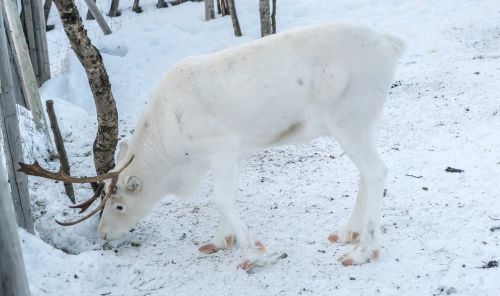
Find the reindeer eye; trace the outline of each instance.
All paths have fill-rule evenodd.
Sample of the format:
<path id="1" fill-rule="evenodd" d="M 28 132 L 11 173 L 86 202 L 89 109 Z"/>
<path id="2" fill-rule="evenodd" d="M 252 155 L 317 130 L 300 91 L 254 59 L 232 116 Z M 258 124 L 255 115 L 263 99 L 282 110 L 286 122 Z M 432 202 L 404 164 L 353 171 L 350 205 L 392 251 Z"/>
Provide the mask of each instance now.
<path id="1" fill-rule="evenodd" d="M 116 209 L 120 211 L 121 211 L 125 208 L 121 205 L 116 205 Z"/>

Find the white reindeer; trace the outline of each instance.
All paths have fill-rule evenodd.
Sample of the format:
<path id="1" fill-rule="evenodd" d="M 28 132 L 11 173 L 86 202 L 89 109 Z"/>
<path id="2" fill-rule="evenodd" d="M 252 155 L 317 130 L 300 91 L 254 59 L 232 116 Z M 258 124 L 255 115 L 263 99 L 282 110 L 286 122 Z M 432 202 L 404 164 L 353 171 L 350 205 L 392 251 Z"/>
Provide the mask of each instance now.
<path id="1" fill-rule="evenodd" d="M 397 62 L 405 46 L 402 40 L 394 36 L 377 33 L 364 27 L 345 24 L 326 24 L 297 29 L 264 38 L 215 53 L 188 58 L 175 65 L 160 82 L 137 126 L 127 149 L 122 143 L 117 167 L 122 169 L 106 181 L 109 193 L 99 208 L 105 207 L 98 227 L 100 236 L 108 240 L 116 239 L 148 214 L 158 201 L 168 194 L 184 197 L 195 194 L 208 169 L 213 172 L 215 205 L 221 217 L 219 229 L 212 242 L 201 247 L 200 251 L 210 253 L 230 247 L 235 236 L 245 251 L 242 268 L 247 270 L 263 262 L 264 246 L 247 228 L 239 217 L 233 201 L 239 182 L 241 160 L 262 149 L 286 144 L 306 142 L 321 136 L 333 136 L 360 171 L 360 186 L 354 210 L 348 223 L 329 236 L 329 241 L 356 244 L 353 250 L 339 259 L 343 265 L 361 264 L 378 257 L 379 247 L 378 242 L 381 208 L 386 168 L 376 148 L 376 130 L 381 117 L 384 101 L 393 78 Z"/>

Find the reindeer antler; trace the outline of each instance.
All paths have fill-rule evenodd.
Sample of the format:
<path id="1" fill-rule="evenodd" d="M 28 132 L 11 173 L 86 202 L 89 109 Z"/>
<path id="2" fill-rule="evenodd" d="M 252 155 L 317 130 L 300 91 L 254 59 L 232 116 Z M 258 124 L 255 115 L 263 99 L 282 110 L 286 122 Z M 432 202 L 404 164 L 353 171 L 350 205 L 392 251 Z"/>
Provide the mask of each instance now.
<path id="1" fill-rule="evenodd" d="M 66 174 L 62 171 L 54 172 L 49 171 L 41 167 L 38 161 L 36 161 L 32 164 L 19 163 L 20 168 L 17 170 L 28 175 L 42 177 L 53 180 L 61 181 L 69 183 L 85 183 L 100 182 L 117 176 L 130 164 L 134 157 L 133 155 L 121 170 L 115 172 L 113 171 L 96 176 L 92 177 L 73 177 Z"/>
<path id="2" fill-rule="evenodd" d="M 111 182 L 105 195 L 100 204 L 94 209 L 86 215 L 74 221 L 66 222 L 59 222 L 56 218 L 56 222 L 60 225 L 65 226 L 69 226 L 77 224 L 91 217 L 105 207 L 107 201 L 111 196 L 115 189 L 118 178 L 124 169 L 128 167 L 134 158 L 133 154 L 129 161 L 119 170 L 110 172 L 92 177 L 72 177 L 59 170 L 59 172 L 51 172 L 41 167 L 37 160 L 32 164 L 19 163 L 20 167 L 18 171 L 22 172 L 28 175 L 43 177 L 48 179 L 72 183 L 86 183 L 99 182 L 99 186 L 94 194 L 91 198 L 80 204 L 70 206 L 70 208 L 79 208 L 81 213 L 85 212 L 95 201 L 101 194 L 104 188 L 104 180 L 111 179 Z"/>

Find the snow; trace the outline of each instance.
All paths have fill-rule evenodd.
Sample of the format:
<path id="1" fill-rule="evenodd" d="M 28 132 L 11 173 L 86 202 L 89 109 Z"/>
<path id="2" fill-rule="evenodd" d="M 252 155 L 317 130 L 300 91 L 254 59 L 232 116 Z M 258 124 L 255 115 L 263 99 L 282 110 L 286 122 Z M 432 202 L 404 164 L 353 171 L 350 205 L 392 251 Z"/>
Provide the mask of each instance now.
<path id="1" fill-rule="evenodd" d="M 500 231 L 492 229 L 500 223 L 500 156 L 500 82 L 500 2 L 493 0 L 474 1 L 318 0 L 302 1 L 280 0 L 277 11 L 278 31 L 300 26 L 335 21 L 363 23 L 379 31 L 394 34 L 406 40 L 408 49 L 399 66 L 395 84 L 389 95 L 380 132 L 380 150 L 390 170 L 383 212 L 380 262 L 345 268 L 335 261 L 352 246 L 331 244 L 325 238 L 349 218 L 357 188 L 357 171 L 335 142 L 323 137 L 307 145 L 294 145 L 263 151 L 248 160 L 237 197 L 238 207 L 244 220 L 266 245 L 270 263 L 250 274 L 237 269 L 242 253 L 239 248 L 206 256 L 196 251 L 199 245 L 209 241 L 215 232 L 217 215 L 210 197 L 212 188 L 209 177 L 195 199 L 165 198 L 150 215 L 125 237 L 104 247 L 96 232 L 97 218 L 67 229 L 54 223 L 54 218 L 69 219 L 78 216 L 68 205 L 62 184 L 30 177 L 37 236 L 19 230 L 32 295 L 315 295 L 498 295 L 500 268 L 480 268 L 488 262 L 500 259 Z M 101 51 L 111 80 L 120 118 L 120 136 L 128 139 L 160 76 L 178 60 L 191 55 L 212 52 L 259 38 L 258 1 L 237 1 L 237 8 L 244 37 L 234 38 L 229 16 L 205 23 L 203 3 L 189 3 L 157 10 L 154 0 L 141 1 L 143 14 L 130 12 L 131 2 L 121 2 L 122 16 L 111 20 L 113 34 L 103 37 L 94 22 L 84 22 Z M 93 171 L 91 151 L 96 125 L 92 98 L 83 70 L 73 53 L 66 54 L 61 26 L 56 22 L 56 30 L 48 33 L 50 55 L 57 63 L 51 66 L 57 75 L 41 87 L 42 99 L 53 99 L 74 175 L 90 175 Z M 76 187 L 79 200 L 91 194 L 88 188 Z M 41 165 L 57 170 L 58 162 L 41 159 Z M 445 173 L 447 167 L 463 169 L 463 173 Z M 107 11 L 106 3 L 98 3 L 103 11 Z M 53 11 L 50 22 L 55 23 L 57 18 Z M 288 257 L 278 259 L 284 252 Z"/>

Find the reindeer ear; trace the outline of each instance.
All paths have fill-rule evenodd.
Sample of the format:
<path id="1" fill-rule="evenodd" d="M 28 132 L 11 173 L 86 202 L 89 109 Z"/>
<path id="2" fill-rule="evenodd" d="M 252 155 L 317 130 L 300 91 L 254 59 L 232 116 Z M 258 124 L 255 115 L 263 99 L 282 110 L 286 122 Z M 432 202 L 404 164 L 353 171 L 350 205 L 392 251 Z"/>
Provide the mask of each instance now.
<path id="1" fill-rule="evenodd" d="M 126 141 L 124 141 L 119 144 L 119 150 L 117 158 L 117 162 L 120 162 L 125 156 L 127 152 L 128 148 L 128 142 Z"/>
<path id="2" fill-rule="evenodd" d="M 126 188 L 129 191 L 137 192 L 140 191 L 141 187 L 141 181 L 135 176 L 130 176 L 127 181 Z"/>

